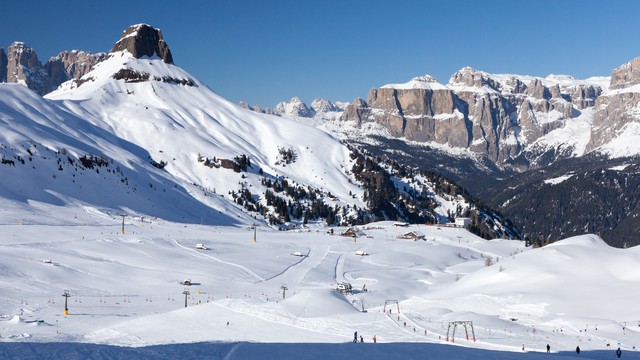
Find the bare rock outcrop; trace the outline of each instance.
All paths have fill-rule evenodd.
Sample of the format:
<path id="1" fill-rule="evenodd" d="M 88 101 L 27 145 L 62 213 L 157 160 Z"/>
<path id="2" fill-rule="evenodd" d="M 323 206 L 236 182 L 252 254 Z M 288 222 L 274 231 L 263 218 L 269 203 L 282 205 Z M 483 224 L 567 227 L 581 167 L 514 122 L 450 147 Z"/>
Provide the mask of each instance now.
<path id="1" fill-rule="evenodd" d="M 629 87 L 635 85 L 640 84 L 640 56 L 628 62 L 613 70 L 611 76 L 610 89 L 619 89 Z"/>
<path id="2" fill-rule="evenodd" d="M 555 75 L 544 79 L 521 76 L 492 75 L 466 66 L 452 75 L 447 85 L 439 84 L 429 76 L 414 79 L 404 84 L 392 84 L 370 90 L 367 101 L 357 99 L 344 110 L 341 120 L 354 121 L 360 126 L 367 122 L 374 122 L 386 128 L 392 136 L 404 138 L 408 140 L 434 142 L 468 149 L 500 165 L 508 166 L 521 155 L 527 146 L 552 131 L 561 127 L 580 110 L 593 105 L 602 91 L 599 86 L 564 75 Z"/>
<path id="3" fill-rule="evenodd" d="M 110 52 L 127 51 L 132 54 L 135 58 L 140 58 L 144 56 L 150 57 L 157 56 L 163 59 L 165 63 L 173 64 L 173 57 L 167 44 L 164 40 L 161 31 L 146 24 L 139 24 L 131 26 L 125 30 Z"/>
<path id="4" fill-rule="evenodd" d="M 633 88 L 636 85 L 640 84 L 640 56 L 628 62 L 613 70 L 612 73 L 609 87 L 610 91 L 598 97 L 595 102 L 595 111 L 591 131 L 591 135 L 586 151 L 590 151 L 610 142 L 629 124 L 636 123 L 640 123 L 640 118 L 637 110 L 640 105 L 640 91 Z"/>
<path id="5" fill-rule="evenodd" d="M 40 62 L 34 49 L 21 42 L 15 42 L 8 48 L 7 55 L 7 60 L 6 81 L 10 83 L 23 83 L 29 88 L 42 95 L 46 94 L 50 90 L 49 77 L 46 71 Z"/>

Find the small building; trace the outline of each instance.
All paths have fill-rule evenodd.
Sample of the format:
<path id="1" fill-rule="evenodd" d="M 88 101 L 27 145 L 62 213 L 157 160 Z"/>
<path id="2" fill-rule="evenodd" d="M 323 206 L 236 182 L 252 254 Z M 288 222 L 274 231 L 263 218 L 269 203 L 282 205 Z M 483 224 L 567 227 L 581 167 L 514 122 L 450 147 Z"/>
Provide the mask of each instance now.
<path id="1" fill-rule="evenodd" d="M 357 238 L 358 237 L 365 236 L 364 232 L 361 230 L 355 227 L 350 227 L 344 232 L 340 234 L 341 236 Z"/>
<path id="2" fill-rule="evenodd" d="M 425 235 L 419 232 L 415 231 L 411 231 L 398 236 L 399 239 L 405 239 L 417 241 L 418 240 L 425 240 Z"/>
<path id="3" fill-rule="evenodd" d="M 367 253 L 363 250 L 357 250 L 355 254 L 358 256 L 366 256 L 369 254 Z"/>
<path id="4" fill-rule="evenodd" d="M 470 226 L 472 222 L 470 218 L 466 217 L 458 217 L 460 218 L 455 218 L 455 222 L 454 222 L 456 227 L 465 228 L 466 228 Z"/>
<path id="5" fill-rule="evenodd" d="M 351 284 L 347 282 L 343 282 L 338 284 L 336 290 L 344 294 L 351 294 L 353 289 Z"/>
<path id="6" fill-rule="evenodd" d="M 408 223 L 402 222 L 397 222 L 393 224 L 393 226 L 398 227 L 408 227 L 409 225 Z"/>
<path id="7" fill-rule="evenodd" d="M 182 283 L 182 285 L 187 286 L 191 286 L 192 282 L 191 283 L 191 279 L 185 279 Z"/>
<path id="8" fill-rule="evenodd" d="M 295 252 L 294 252 L 290 255 L 301 257 L 306 257 L 306 255 L 301 253 L 302 252 L 297 251 Z"/>
<path id="9" fill-rule="evenodd" d="M 201 250 L 207 250 L 207 248 L 204 244 L 200 243 L 196 244 L 195 248 Z"/>

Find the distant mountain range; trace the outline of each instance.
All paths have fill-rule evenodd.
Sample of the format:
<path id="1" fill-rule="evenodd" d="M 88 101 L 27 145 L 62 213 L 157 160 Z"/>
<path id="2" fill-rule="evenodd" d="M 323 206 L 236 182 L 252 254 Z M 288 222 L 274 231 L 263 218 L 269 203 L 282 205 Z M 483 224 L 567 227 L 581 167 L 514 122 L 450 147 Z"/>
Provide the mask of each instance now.
<path id="1" fill-rule="evenodd" d="M 53 160 L 45 153 L 54 152 L 57 171 L 113 165 L 98 183 L 84 186 L 110 188 L 116 182 L 126 187 L 113 189 L 123 197 L 96 200 L 96 195 L 59 185 L 31 167 L 23 169 L 28 180 L 10 185 L 6 179 L 4 198 L 27 202 L 33 197 L 55 204 L 88 203 L 103 207 L 178 218 L 228 224 L 249 223 L 257 219 L 282 228 L 322 222 L 329 225 L 362 223 L 377 219 L 439 223 L 461 216 L 474 217 L 474 230 L 486 237 L 527 237 L 533 241 L 546 242 L 586 232 L 596 233 L 615 246 L 639 244 L 634 233 L 640 229 L 637 159 L 640 144 L 640 57 L 613 70 L 611 76 L 579 80 L 567 75 L 551 75 L 544 78 L 509 74 L 492 74 L 466 67 L 453 74 L 446 85 L 427 75 L 370 90 L 366 100 L 356 98 L 351 104 L 318 98 L 309 106 L 296 97 L 271 109 L 227 102 L 173 63 L 172 53 L 158 30 L 142 23 L 126 29 L 109 54 L 66 51 L 41 65 L 34 50 L 19 41 L 0 51 L 1 109 L 3 123 L 1 172 L 12 171 L 26 159 Z M 170 202 L 158 203 L 144 188 L 181 189 Z M 33 194 L 23 188 L 32 181 Z M 65 176 L 53 170 L 55 180 Z M 511 223 L 492 208 L 506 215 Z"/>
<path id="2" fill-rule="evenodd" d="M 616 246 L 639 244 L 633 233 L 640 228 L 634 208 L 639 199 L 634 188 L 636 177 L 635 164 L 640 148 L 640 57 L 612 70 L 610 77 L 595 77 L 579 80 L 567 75 L 550 75 L 544 78 L 510 74 L 492 74 L 466 67 L 453 74 L 446 85 L 427 75 L 414 78 L 405 83 L 384 85 L 370 90 L 366 100 L 357 98 L 338 115 L 328 112 L 281 112 L 277 114 L 292 117 L 316 117 L 315 124 L 350 142 L 360 144 L 374 154 L 422 168 L 427 168 L 457 181 L 474 195 L 507 215 L 522 227 L 526 236 L 550 242 L 560 237 L 591 232 L 597 233 Z M 604 192 L 602 186 L 612 182 L 619 184 Z M 295 99 L 296 107 L 304 109 L 306 105 Z M 554 179 L 567 179 L 563 183 Z"/>
<path id="3" fill-rule="evenodd" d="M 0 191 L 0 201 L 6 208 L 22 210 L 16 216 L 18 220 L 34 211 L 50 211 L 55 217 L 55 206 L 73 206 L 84 212 L 97 208 L 102 213 L 156 216 L 175 221 L 235 226 L 262 223 L 280 229 L 359 224 L 381 219 L 432 224 L 450 223 L 457 217 L 471 218 L 470 230 L 487 238 L 517 238 L 521 236 L 517 228 L 497 212 L 484 205 L 452 181 L 426 169 L 413 168 L 394 161 L 373 156 L 361 147 L 342 142 L 328 132 L 298 121 L 247 110 L 222 98 L 175 64 L 170 50 L 159 30 L 144 23 L 127 28 L 108 54 L 91 55 L 80 51 L 66 52 L 42 66 L 33 50 L 21 43 L 14 43 L 6 54 L 6 83 L 0 85 L 0 175 L 3 179 Z M 340 105 L 319 99 L 309 108 L 300 101 L 279 105 L 273 112 L 313 116 L 330 113 L 341 115 Z M 55 61 L 63 64 L 61 72 L 48 70 Z"/>

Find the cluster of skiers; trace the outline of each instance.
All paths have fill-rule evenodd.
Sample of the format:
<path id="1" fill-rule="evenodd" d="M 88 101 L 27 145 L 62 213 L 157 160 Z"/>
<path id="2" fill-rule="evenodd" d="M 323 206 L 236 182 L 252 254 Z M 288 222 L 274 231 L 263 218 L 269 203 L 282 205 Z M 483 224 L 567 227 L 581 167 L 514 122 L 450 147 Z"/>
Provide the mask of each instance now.
<path id="1" fill-rule="evenodd" d="M 354 333 L 353 343 L 358 343 L 356 342 L 364 343 L 364 339 L 363 336 L 360 336 L 358 342 L 358 333 L 356 330 Z M 372 339 L 373 343 L 376 343 L 377 341 L 376 335 L 374 335 Z"/>

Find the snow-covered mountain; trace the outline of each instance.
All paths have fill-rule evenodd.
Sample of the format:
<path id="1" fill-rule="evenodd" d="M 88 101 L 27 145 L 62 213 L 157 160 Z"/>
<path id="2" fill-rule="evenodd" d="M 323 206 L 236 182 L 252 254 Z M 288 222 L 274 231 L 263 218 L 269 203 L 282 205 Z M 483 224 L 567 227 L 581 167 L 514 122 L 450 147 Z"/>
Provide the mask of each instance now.
<path id="1" fill-rule="evenodd" d="M 321 98 L 316 98 L 309 106 L 296 96 L 287 102 L 279 102 L 273 109 L 269 108 L 264 109 L 257 105 L 251 106 L 244 102 L 238 103 L 241 107 L 262 113 L 288 117 L 293 119 L 302 120 L 301 118 L 315 118 L 316 124 L 320 124 L 324 121 L 329 120 L 335 120 L 341 115 L 348 103 L 340 102 L 333 102 L 329 100 Z"/>
<path id="2" fill-rule="evenodd" d="M 586 154 L 596 98 L 608 89 L 609 78 L 601 77 L 578 80 L 566 75 L 551 75 L 545 78 L 510 74 L 492 74 L 466 67 L 453 74 L 445 86 L 429 75 L 415 78 L 406 83 L 385 85 L 371 90 L 366 101 L 357 99 L 347 107 L 341 119 L 345 124 L 366 129 L 368 123 L 378 124 L 394 137 L 456 149 L 467 149 L 472 154 L 485 157 L 502 167 L 534 167 L 546 165 L 550 160 L 542 155 L 551 150 L 556 152 L 554 159 Z"/>
<path id="3" fill-rule="evenodd" d="M 43 99 L 20 85 L 1 84 L 0 118 L 7 129 L 0 136 L 3 164 L 0 169 L 4 177 L 13 179 L 2 190 L 6 201 L 20 201 L 30 205 L 33 199 L 50 204 L 89 206 L 108 209 L 112 213 L 131 213 L 180 221 L 222 224 L 248 224 L 259 221 L 286 228 L 300 226 L 309 222 L 328 225 L 362 223 L 378 219 L 409 220 L 424 222 L 449 222 L 456 216 L 473 216 L 477 232 L 490 237 L 517 237 L 517 231 L 496 213 L 479 205 L 464 192 L 444 194 L 438 180 L 392 164 L 378 164 L 365 154 L 347 146 L 325 132 L 297 121 L 249 111 L 222 98 L 181 68 L 173 64 L 171 53 L 159 30 L 141 23 L 127 29 L 106 58 L 79 79 L 69 80 Z M 383 180 L 372 184 L 366 183 L 372 178 Z M 377 195 L 376 185 L 384 191 Z"/>

